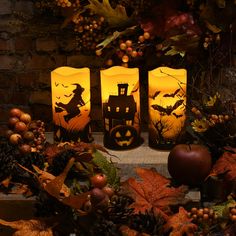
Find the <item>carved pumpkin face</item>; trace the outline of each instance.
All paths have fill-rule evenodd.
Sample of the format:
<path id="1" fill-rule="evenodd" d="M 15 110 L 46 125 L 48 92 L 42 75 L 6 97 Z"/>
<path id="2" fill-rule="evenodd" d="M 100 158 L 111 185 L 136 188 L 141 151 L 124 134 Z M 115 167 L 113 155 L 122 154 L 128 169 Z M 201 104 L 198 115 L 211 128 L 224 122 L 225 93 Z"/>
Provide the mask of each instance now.
<path id="1" fill-rule="evenodd" d="M 121 147 L 127 147 L 132 145 L 136 142 L 137 138 L 137 132 L 135 128 L 131 126 L 123 125 L 119 125 L 115 127 L 111 130 L 111 137 L 114 141 L 115 144 Z"/>

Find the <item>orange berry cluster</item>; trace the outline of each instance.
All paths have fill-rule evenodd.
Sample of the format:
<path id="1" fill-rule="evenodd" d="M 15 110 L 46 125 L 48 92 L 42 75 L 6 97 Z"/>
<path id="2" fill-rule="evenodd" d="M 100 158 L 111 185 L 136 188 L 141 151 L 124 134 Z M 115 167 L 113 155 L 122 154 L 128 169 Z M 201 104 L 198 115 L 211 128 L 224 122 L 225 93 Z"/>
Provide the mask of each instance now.
<path id="1" fill-rule="evenodd" d="M 201 223 L 205 222 L 206 223 L 211 224 L 215 223 L 217 219 L 217 215 L 214 213 L 213 209 L 210 209 L 206 207 L 204 208 L 199 208 L 193 207 L 189 213 L 189 217 L 192 218 L 194 223 Z"/>
<path id="2" fill-rule="evenodd" d="M 236 206 L 229 209 L 229 216 L 231 221 L 236 222 Z"/>
<path id="3" fill-rule="evenodd" d="M 209 122 L 209 125 L 212 127 L 219 123 L 224 123 L 224 122 L 229 120 L 230 118 L 230 116 L 226 114 L 226 115 L 221 114 L 219 115 L 213 114 L 209 114 L 207 118 Z M 196 107 L 192 107 L 192 110 L 191 108 L 192 114 L 193 112 L 195 116 L 199 118 L 203 117 L 203 115 L 201 111 L 197 108 Z"/>
<path id="4" fill-rule="evenodd" d="M 32 121 L 31 116 L 30 114 L 26 113 L 21 110 L 17 108 L 12 108 L 10 111 L 9 115 L 8 124 L 9 129 L 6 132 L 6 136 L 11 144 L 16 145 L 23 154 L 24 154 L 36 151 L 38 152 L 42 150 L 43 149 L 43 145 L 46 139 L 45 137 L 45 133 L 44 122 L 40 121 L 41 120 L 36 121 Z"/>
<path id="5" fill-rule="evenodd" d="M 122 66 L 127 67 L 128 67 L 128 62 L 132 59 L 138 57 L 136 56 L 141 56 L 143 55 L 143 51 L 144 43 L 146 40 L 150 39 L 150 35 L 148 32 L 144 32 L 144 34 L 139 36 L 138 41 L 138 43 L 134 43 L 133 41 L 128 39 L 129 40 L 123 41 L 125 40 L 120 40 L 119 45 L 119 51 L 118 49 L 117 54 L 118 58 L 120 58 L 122 62 Z"/>

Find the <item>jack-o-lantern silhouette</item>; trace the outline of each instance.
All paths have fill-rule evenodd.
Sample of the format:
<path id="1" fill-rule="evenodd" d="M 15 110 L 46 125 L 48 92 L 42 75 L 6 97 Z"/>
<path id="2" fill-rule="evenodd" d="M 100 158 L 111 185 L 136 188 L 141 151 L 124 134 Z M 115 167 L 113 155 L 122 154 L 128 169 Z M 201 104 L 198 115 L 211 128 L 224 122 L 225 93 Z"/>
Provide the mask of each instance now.
<path id="1" fill-rule="evenodd" d="M 137 68 L 125 68 L 120 66 L 116 66 L 105 70 L 101 70 L 101 92 L 103 115 L 104 132 L 103 143 L 105 147 L 109 149 L 120 150 L 125 150 L 139 146 L 142 141 L 140 135 L 140 111 L 139 78 L 139 72 Z"/>
<path id="2" fill-rule="evenodd" d="M 137 141 L 137 133 L 136 129 L 132 126 L 124 125 L 118 125 L 111 130 L 111 134 L 110 135 L 113 140 L 114 140 L 115 144 L 121 147 L 132 147 Z"/>

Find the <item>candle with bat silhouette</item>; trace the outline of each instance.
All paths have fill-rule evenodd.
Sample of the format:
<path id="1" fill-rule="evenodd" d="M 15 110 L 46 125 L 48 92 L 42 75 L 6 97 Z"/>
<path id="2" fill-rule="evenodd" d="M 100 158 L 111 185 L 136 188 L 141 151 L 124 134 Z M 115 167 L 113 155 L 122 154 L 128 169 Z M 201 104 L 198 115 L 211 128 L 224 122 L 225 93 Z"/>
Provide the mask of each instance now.
<path id="1" fill-rule="evenodd" d="M 102 105 L 103 111 L 104 133 L 104 146 L 110 149 L 119 150 L 123 150 L 132 148 L 136 147 L 141 144 L 140 129 L 140 111 L 139 76 L 139 72 L 138 68 L 127 68 L 119 66 L 115 66 L 108 69 L 101 70 L 101 87 Z"/>
<path id="2" fill-rule="evenodd" d="M 174 145 L 181 134 L 184 126 L 186 117 L 185 113 L 186 107 L 186 94 L 187 72 L 185 69 L 174 69 L 166 67 L 160 67 L 148 72 L 148 79 L 149 87 L 148 85 L 149 107 L 149 146 L 154 148 L 161 149 L 170 149 Z"/>
<path id="3" fill-rule="evenodd" d="M 87 142 L 91 141 L 90 120 L 90 70 L 87 68 L 75 68 L 64 66 L 66 67 L 60 67 L 56 69 L 51 72 L 51 80 L 52 102 L 53 119 L 54 129 L 54 141 L 82 141 Z"/>

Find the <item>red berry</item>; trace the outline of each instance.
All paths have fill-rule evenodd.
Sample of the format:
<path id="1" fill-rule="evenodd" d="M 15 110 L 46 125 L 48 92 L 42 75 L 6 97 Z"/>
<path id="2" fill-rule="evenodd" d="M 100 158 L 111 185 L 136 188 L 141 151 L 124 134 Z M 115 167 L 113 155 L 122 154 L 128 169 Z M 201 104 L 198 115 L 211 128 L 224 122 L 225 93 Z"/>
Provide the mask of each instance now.
<path id="1" fill-rule="evenodd" d="M 20 109 L 16 108 L 12 108 L 10 111 L 10 116 L 15 117 L 20 117 L 22 113 L 22 111 Z"/>
<path id="2" fill-rule="evenodd" d="M 17 122 L 19 122 L 19 118 L 17 117 L 10 117 L 8 121 L 9 127 L 14 127 Z"/>
<path id="3" fill-rule="evenodd" d="M 92 176 L 90 180 L 93 187 L 102 189 L 102 188 L 106 186 L 107 182 L 107 178 L 104 174 L 100 173 L 101 174 L 97 174 L 93 176 Z"/>
<path id="4" fill-rule="evenodd" d="M 24 122 L 20 121 L 16 123 L 15 126 L 15 131 L 18 132 L 22 132 L 27 131 L 27 126 Z"/>
<path id="5" fill-rule="evenodd" d="M 14 134 L 11 135 L 9 139 L 10 143 L 15 145 L 19 144 L 22 139 L 21 135 L 19 134 L 14 133 Z"/>
<path id="6" fill-rule="evenodd" d="M 22 154 L 26 154 L 31 152 L 31 146 L 27 144 L 22 144 L 19 148 L 19 149 Z"/>
<path id="7" fill-rule="evenodd" d="M 26 113 L 22 113 L 24 114 L 21 114 L 20 119 L 21 121 L 27 124 L 27 123 L 31 122 L 31 118 L 30 114 Z"/>
<path id="8" fill-rule="evenodd" d="M 114 189 L 108 186 L 106 186 L 102 188 L 102 191 L 106 194 L 107 194 L 110 199 L 114 194 Z"/>

